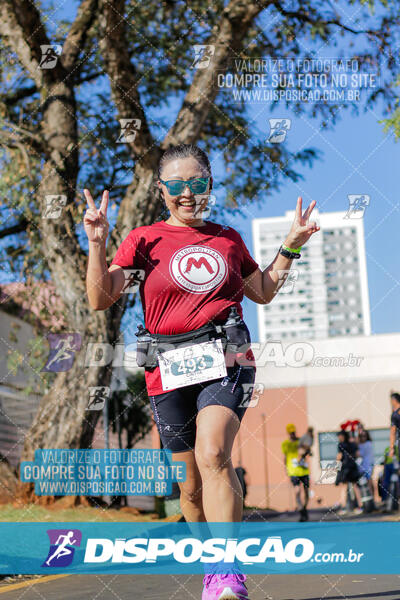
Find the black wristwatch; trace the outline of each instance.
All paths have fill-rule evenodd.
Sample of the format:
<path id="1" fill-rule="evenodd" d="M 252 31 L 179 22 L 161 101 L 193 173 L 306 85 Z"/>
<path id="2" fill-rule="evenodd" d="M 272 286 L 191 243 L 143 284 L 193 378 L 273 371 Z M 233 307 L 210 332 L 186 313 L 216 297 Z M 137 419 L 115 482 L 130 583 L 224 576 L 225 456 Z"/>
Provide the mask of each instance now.
<path id="1" fill-rule="evenodd" d="M 278 252 L 287 258 L 296 259 L 300 258 L 301 254 L 299 253 L 292 252 L 288 250 L 287 250 L 281 245 Z"/>

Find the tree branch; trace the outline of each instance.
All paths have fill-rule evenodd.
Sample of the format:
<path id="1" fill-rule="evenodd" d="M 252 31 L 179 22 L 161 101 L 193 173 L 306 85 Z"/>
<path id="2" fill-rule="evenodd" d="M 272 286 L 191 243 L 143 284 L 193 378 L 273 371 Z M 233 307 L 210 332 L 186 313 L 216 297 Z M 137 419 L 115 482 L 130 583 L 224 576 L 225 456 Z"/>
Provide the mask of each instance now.
<path id="1" fill-rule="evenodd" d="M 238 57 L 242 41 L 253 21 L 262 10 L 272 3 L 272 0 L 231 0 L 222 13 L 218 31 L 211 35 L 205 44 L 214 46 L 215 50 L 208 68 L 198 69 L 194 77 L 175 122 L 167 134 L 162 144 L 164 148 L 171 144 L 195 142 L 199 136 L 205 120 L 209 112 L 210 106 L 219 92 L 213 82 L 217 71 L 225 66 L 230 54 Z"/>
<path id="2" fill-rule="evenodd" d="M 139 157 L 143 164 L 149 163 L 153 165 L 153 158 L 149 152 L 154 143 L 141 102 L 137 87 L 138 79 L 136 71 L 130 60 L 125 32 L 125 21 L 124 16 L 125 0 L 102 0 L 100 7 L 100 19 L 102 34 L 99 45 L 104 61 L 105 69 L 110 81 L 112 96 L 118 112 L 118 119 L 140 119 L 139 128 L 133 140 L 126 142 L 135 157 Z M 150 160 L 146 159 L 149 153 Z"/>
<path id="3" fill-rule="evenodd" d="M 22 218 L 18 223 L 14 225 L 1 230 L 0 231 L 0 239 L 7 237 L 16 233 L 21 233 L 19 232 L 25 231 L 29 223 L 28 219 L 24 218 Z"/>
<path id="4" fill-rule="evenodd" d="M 37 88 L 41 88 L 44 83 L 50 83 L 59 73 L 62 68 L 59 60 L 53 69 L 43 69 L 39 68 L 42 56 L 40 45 L 50 45 L 47 35 L 41 20 L 39 12 L 33 3 L 28 0 L 4 0 L 0 5 L 0 34 L 6 38 L 7 42 L 18 57 L 22 65 L 27 71 L 35 83 Z"/>
<path id="5" fill-rule="evenodd" d="M 338 19 L 330 19 L 326 20 L 319 18 L 312 18 L 311 15 L 300 10 L 298 11 L 289 11 L 283 8 L 280 2 L 274 1 L 273 4 L 283 16 L 295 19 L 313 25 L 322 25 L 326 26 L 333 25 L 339 27 L 344 30 L 357 35 L 361 34 L 365 34 L 372 35 L 381 39 L 382 35 L 378 31 L 372 30 L 356 30 L 350 27 L 345 25 Z"/>
<path id="6" fill-rule="evenodd" d="M 32 86 L 21 88 L 12 95 L 8 96 L 4 94 L 0 94 L 0 100 L 8 107 L 12 106 L 18 103 L 19 101 L 31 96 L 38 92 L 37 86 L 33 85 Z M 77 85 L 80 85 L 84 83 L 89 82 L 104 74 L 103 70 L 98 72 L 92 73 L 85 76 L 79 78 L 76 82 Z"/>
<path id="7" fill-rule="evenodd" d="M 42 144 L 43 140 L 40 135 L 33 133 L 33 132 L 18 125 L 0 118 L 0 122 L 5 126 L 15 131 L 22 136 L 23 139 L 20 138 L 18 141 L 27 141 L 27 139 L 34 140 L 38 144 Z M 11 132 L 6 132 L 7 134 L 12 135 Z"/>
<path id="8" fill-rule="evenodd" d="M 19 101 L 23 99 L 31 96 L 37 92 L 37 88 L 34 84 L 32 86 L 20 88 L 14 94 L 9 96 L 2 94 L 0 96 L 1 101 L 7 106 L 12 106 L 19 102 Z"/>
<path id="9" fill-rule="evenodd" d="M 84 48 L 88 32 L 96 17 L 96 11 L 98 3 L 98 0 L 83 0 L 78 9 L 76 18 L 72 24 L 64 43 L 61 58 L 62 63 L 65 69 L 69 71 L 75 67 L 79 54 Z"/>

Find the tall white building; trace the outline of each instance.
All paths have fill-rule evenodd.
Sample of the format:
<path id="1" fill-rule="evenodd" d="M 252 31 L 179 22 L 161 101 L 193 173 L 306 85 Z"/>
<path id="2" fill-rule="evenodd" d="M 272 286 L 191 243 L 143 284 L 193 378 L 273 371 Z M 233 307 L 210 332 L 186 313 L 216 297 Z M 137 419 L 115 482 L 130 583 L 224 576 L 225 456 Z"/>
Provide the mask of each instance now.
<path id="1" fill-rule="evenodd" d="M 370 318 L 363 222 L 362 218 L 346 218 L 347 212 L 320 213 L 315 207 L 311 219 L 317 221 L 321 230 L 312 235 L 301 251 L 301 258 L 293 260 L 290 276 L 270 304 L 258 306 L 259 342 L 270 339 L 316 339 L 336 336 L 361 335 L 370 335 Z M 280 217 L 253 219 L 253 238 L 255 258 L 263 269 L 271 263 L 289 231 L 296 211 L 286 211 L 285 216 Z"/>

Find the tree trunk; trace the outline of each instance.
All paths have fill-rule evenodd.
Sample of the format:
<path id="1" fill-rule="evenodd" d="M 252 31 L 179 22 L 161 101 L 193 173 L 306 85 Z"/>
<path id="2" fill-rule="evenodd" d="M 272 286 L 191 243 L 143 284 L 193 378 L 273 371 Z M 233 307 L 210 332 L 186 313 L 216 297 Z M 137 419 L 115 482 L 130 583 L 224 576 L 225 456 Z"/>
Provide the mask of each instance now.
<path id="1" fill-rule="evenodd" d="M 68 371 L 58 373 L 51 390 L 42 398 L 34 420 L 25 440 L 21 461 L 33 461 L 35 449 L 44 449 L 63 448 L 67 449 L 90 448 L 94 433 L 101 411 L 88 410 L 90 387 L 110 386 L 112 371 L 112 357 L 110 356 L 106 365 L 102 366 L 85 365 L 90 343 L 97 343 L 101 342 L 113 345 L 118 338 L 121 317 L 123 313 L 122 307 L 118 304 L 105 312 L 92 311 L 87 313 L 86 326 L 77 328 L 73 330 L 81 335 L 82 344 L 80 350 L 76 353 L 73 365 Z M 34 492 L 34 483 L 20 483 L 16 497 L 22 502 L 35 501 L 40 504 L 48 504 L 54 502 L 55 498 L 41 496 L 37 498 Z"/>

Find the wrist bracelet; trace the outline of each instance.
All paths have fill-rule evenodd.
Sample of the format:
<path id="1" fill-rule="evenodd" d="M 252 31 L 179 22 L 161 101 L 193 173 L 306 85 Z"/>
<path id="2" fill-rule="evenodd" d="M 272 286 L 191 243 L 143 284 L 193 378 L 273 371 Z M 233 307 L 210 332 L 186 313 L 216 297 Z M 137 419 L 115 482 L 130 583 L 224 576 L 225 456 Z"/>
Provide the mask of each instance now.
<path id="1" fill-rule="evenodd" d="M 299 259 L 301 255 L 299 252 L 294 252 L 287 250 L 282 244 L 279 249 L 279 253 L 287 258 L 294 259 Z"/>
<path id="2" fill-rule="evenodd" d="M 289 247 L 284 244 L 282 244 L 282 247 L 290 252 L 297 253 L 299 253 L 302 247 L 296 248 L 297 249 L 291 248 Z"/>

